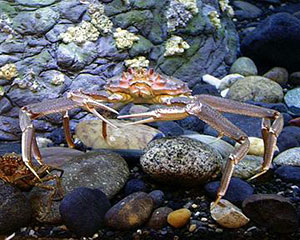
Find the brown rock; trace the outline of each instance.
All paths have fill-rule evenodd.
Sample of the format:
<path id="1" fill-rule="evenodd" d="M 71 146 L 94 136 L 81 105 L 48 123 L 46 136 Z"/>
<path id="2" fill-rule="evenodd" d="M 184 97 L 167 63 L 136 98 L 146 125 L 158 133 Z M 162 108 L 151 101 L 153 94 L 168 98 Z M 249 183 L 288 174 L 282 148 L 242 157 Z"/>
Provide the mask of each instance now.
<path id="1" fill-rule="evenodd" d="M 181 208 L 183 209 L 179 209 L 172 212 L 168 215 L 167 220 L 170 225 L 176 228 L 180 228 L 187 224 L 191 216 L 191 211 L 185 208 Z"/>
<path id="2" fill-rule="evenodd" d="M 120 201 L 116 204 L 106 213 L 105 218 L 106 225 L 114 229 L 121 230 L 126 230 L 133 229 L 140 226 L 145 223 L 150 216 L 152 211 L 154 207 L 154 203 L 151 197 L 147 193 L 141 192 L 137 192 L 128 196 Z"/>
<path id="3" fill-rule="evenodd" d="M 281 85 L 285 85 L 288 81 L 288 72 L 285 68 L 279 67 L 275 67 L 271 69 L 268 72 L 263 75 L 263 77 L 265 77 L 274 81 Z"/>
<path id="4" fill-rule="evenodd" d="M 161 207 L 157 209 L 152 213 L 152 214 L 149 221 L 148 220 L 147 226 L 154 229 L 161 229 L 165 226 L 166 226 L 168 222 L 167 223 L 167 218 L 170 212 L 171 213 L 173 211 L 171 208 L 165 207 Z"/>

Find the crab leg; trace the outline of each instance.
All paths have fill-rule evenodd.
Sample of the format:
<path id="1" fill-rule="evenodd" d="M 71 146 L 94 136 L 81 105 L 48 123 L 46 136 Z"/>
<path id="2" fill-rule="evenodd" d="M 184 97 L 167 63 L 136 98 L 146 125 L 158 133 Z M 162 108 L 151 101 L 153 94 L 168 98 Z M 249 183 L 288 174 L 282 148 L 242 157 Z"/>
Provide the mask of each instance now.
<path id="1" fill-rule="evenodd" d="M 65 111 L 63 115 L 63 127 L 65 135 L 66 141 L 69 147 L 71 148 L 75 148 L 75 145 L 72 139 L 71 133 L 70 131 L 69 118 L 68 111 Z"/>

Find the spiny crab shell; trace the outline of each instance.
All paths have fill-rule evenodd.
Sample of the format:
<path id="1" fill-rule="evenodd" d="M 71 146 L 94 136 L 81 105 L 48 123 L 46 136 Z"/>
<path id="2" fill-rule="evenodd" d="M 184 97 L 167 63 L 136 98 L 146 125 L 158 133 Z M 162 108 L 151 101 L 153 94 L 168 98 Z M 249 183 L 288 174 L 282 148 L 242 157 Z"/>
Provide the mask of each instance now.
<path id="1" fill-rule="evenodd" d="M 129 68 L 127 72 L 123 72 L 122 76 L 117 76 L 110 79 L 105 86 L 105 90 L 112 93 L 117 93 L 128 94 L 133 98 L 135 103 L 156 103 L 155 98 L 159 96 L 168 96 L 172 97 L 189 96 L 191 95 L 191 91 L 188 87 L 186 83 L 181 81 L 178 79 L 161 74 L 155 73 L 153 69 L 135 69 Z"/>

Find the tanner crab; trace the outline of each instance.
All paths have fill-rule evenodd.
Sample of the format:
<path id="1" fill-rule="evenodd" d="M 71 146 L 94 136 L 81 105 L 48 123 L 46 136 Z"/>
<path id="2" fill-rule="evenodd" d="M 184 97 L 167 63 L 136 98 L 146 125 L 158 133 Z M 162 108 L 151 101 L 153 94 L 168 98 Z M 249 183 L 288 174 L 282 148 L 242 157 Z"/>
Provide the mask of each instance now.
<path id="1" fill-rule="evenodd" d="M 115 110 L 103 104 L 108 103 L 129 103 L 162 104 L 170 106 L 169 108 L 164 108 L 145 113 L 127 115 L 117 117 L 121 119 L 143 117 L 149 118 L 129 124 L 142 123 L 146 123 L 156 121 L 179 120 L 191 115 L 195 115 L 216 129 L 219 133 L 220 137 L 224 135 L 229 137 L 240 143 L 240 146 L 229 156 L 217 195 L 216 204 L 225 194 L 229 184 L 233 171 L 235 165 L 244 158 L 248 151 L 250 143 L 246 134 L 241 130 L 221 115 L 220 112 L 226 112 L 250 116 L 263 118 L 262 125 L 262 135 L 265 146 L 264 161 L 260 172 L 251 178 L 254 178 L 266 172 L 270 167 L 277 139 L 283 127 L 283 116 L 277 111 L 214 96 L 206 95 L 191 96 L 191 92 L 185 83 L 177 79 L 156 73 L 152 69 L 148 70 L 142 69 L 128 69 L 128 71 L 119 76 L 114 77 L 108 80 L 104 91 L 96 92 L 78 91 L 69 93 L 67 98 L 56 99 L 26 106 L 21 109 L 20 118 L 20 125 L 23 132 L 22 139 L 22 144 L 23 158 L 26 165 L 36 174 L 31 163 L 31 148 L 34 155 L 42 165 L 41 158 L 34 136 L 34 129 L 32 125 L 31 120 L 50 113 L 59 112 L 63 112 L 64 116 L 63 124 L 65 129 L 67 142 L 70 147 L 74 147 L 69 130 L 69 119 L 67 111 L 76 107 L 83 107 L 101 119 L 106 123 L 112 125 L 109 121 L 105 120 L 95 109 L 97 107 L 111 111 L 116 112 Z M 106 134 L 105 129 L 103 134 Z"/>

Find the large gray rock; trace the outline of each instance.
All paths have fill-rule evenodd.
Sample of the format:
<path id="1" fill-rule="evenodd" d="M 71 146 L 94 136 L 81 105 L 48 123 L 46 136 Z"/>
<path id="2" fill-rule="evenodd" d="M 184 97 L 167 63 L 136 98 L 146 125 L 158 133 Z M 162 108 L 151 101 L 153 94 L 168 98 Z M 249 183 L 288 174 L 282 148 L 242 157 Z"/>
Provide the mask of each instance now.
<path id="1" fill-rule="evenodd" d="M 221 155 L 211 147 L 208 145 L 192 139 L 181 137 L 174 138 L 170 137 L 171 138 L 165 138 L 152 141 L 145 150 L 145 154 L 141 158 L 140 162 L 143 170 L 155 179 L 161 181 L 166 184 L 175 184 L 173 183 L 183 184 L 187 187 L 194 185 L 200 184 L 214 178 L 220 169 L 220 165 Z"/>
<path id="2" fill-rule="evenodd" d="M 273 163 L 277 164 L 278 165 L 287 165 L 296 166 L 300 167 L 300 147 L 295 147 L 290 149 L 289 149 L 282 152 L 274 158 Z"/>

